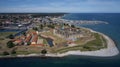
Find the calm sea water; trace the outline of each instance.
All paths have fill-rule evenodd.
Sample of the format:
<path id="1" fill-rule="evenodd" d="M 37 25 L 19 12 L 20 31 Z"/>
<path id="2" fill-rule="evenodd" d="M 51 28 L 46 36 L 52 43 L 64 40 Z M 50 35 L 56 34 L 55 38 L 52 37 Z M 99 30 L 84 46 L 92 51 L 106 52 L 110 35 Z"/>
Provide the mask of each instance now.
<path id="1" fill-rule="evenodd" d="M 120 53 L 119 55 L 112 57 L 106 57 L 102 58 L 98 57 L 82 56 L 68 56 L 61 58 L 43 58 L 37 57 L 21 58 L 14 58 L 4 59 L 0 59 L 0 67 L 52 67 L 50 66 L 55 67 L 120 67 Z M 120 50 L 120 27 L 119 29 L 120 25 L 120 14 L 118 13 L 111 13 L 113 14 L 109 13 L 80 13 L 82 14 L 78 13 L 80 14 L 68 14 L 64 17 L 63 17 L 64 19 L 75 20 L 95 20 L 106 21 L 110 23 L 108 24 L 92 25 L 78 25 L 81 26 L 87 27 L 92 29 L 103 33 L 107 35 L 113 39 L 117 45 L 117 46 Z"/>

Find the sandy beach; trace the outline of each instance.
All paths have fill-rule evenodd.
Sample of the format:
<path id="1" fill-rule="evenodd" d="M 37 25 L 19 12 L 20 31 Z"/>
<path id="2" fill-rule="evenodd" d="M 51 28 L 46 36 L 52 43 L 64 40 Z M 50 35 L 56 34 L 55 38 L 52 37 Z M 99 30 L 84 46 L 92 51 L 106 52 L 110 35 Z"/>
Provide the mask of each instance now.
<path id="1" fill-rule="evenodd" d="M 65 53 L 59 54 L 46 54 L 46 56 L 57 57 L 61 57 L 71 55 L 81 55 L 92 56 L 105 57 L 115 56 L 119 54 L 119 51 L 116 46 L 113 40 L 109 37 L 108 36 L 98 32 L 94 31 L 90 29 L 86 28 L 87 29 L 91 31 L 92 32 L 98 33 L 104 37 L 107 41 L 107 45 L 108 47 L 104 49 L 102 49 L 95 51 L 78 51 L 80 50 L 76 51 L 69 51 Z"/>
<path id="2" fill-rule="evenodd" d="M 47 57 L 62 57 L 72 55 L 77 55 L 90 56 L 104 57 L 109 57 L 118 55 L 119 54 L 119 50 L 117 49 L 116 45 L 112 39 L 106 35 L 102 33 L 91 30 L 93 29 L 85 28 L 86 29 L 90 30 L 91 32 L 98 33 L 104 37 L 107 41 L 107 48 L 102 49 L 94 51 L 78 51 L 80 50 L 74 51 L 69 51 L 65 53 L 59 54 L 60 53 L 56 54 L 52 54 L 50 53 L 44 55 Z M 28 57 L 37 56 L 35 57 L 44 56 L 40 54 L 36 54 L 32 53 L 34 54 L 23 55 L 11 56 L 5 56 L 5 58 L 10 57 Z M 0 57 L 1 58 L 4 56 Z"/>

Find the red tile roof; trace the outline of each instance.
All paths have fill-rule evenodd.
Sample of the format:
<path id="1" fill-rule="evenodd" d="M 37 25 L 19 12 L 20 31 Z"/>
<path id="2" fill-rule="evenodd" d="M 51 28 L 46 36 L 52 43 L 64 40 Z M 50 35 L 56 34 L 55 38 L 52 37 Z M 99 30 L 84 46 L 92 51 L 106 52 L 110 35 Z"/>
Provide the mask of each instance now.
<path id="1" fill-rule="evenodd" d="M 25 39 L 25 42 L 29 42 L 32 37 L 31 34 Z"/>
<path id="2" fill-rule="evenodd" d="M 36 36 L 35 34 L 34 37 L 32 41 L 33 42 L 37 42 L 38 38 L 37 34 Z"/>
<path id="3" fill-rule="evenodd" d="M 15 41 L 18 43 L 21 43 L 23 41 L 19 39 Z"/>
<path id="4" fill-rule="evenodd" d="M 37 44 L 38 36 L 36 32 L 32 32 L 33 36 L 33 38 L 32 42 L 36 42 Z"/>

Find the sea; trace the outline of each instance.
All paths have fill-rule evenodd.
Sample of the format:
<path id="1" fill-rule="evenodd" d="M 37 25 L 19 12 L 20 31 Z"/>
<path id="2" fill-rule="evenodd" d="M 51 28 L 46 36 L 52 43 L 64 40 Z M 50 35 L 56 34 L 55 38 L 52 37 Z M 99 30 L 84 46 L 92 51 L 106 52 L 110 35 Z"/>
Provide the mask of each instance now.
<path id="1" fill-rule="evenodd" d="M 21 58 L 1 58 L 0 61 L 0 67 L 120 67 L 120 54 L 117 55 L 112 57 L 101 57 L 85 56 L 74 56 L 72 55 L 60 58 L 43 57 L 37 57 Z M 109 23 L 110 24 L 101 24 L 95 25 L 91 24 L 85 25 L 77 25 L 77 26 L 90 28 L 94 30 L 105 34 L 112 38 L 116 44 L 117 47 L 120 51 L 120 13 L 69 13 L 62 17 L 63 19 L 72 20 L 90 20 L 105 21 Z"/>

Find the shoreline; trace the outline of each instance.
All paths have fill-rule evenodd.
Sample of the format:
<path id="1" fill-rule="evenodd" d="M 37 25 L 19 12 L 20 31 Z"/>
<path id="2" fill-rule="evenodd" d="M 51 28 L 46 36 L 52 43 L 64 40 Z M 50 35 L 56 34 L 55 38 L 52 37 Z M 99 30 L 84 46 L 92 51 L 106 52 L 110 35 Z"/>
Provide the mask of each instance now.
<path id="1" fill-rule="evenodd" d="M 71 55 L 75 55 L 86 56 L 90 56 L 103 57 L 110 57 L 115 56 L 119 54 L 119 51 L 116 45 L 112 39 L 106 35 L 102 33 L 98 32 L 88 28 L 84 28 L 84 27 L 82 28 L 87 29 L 94 33 L 97 33 L 103 36 L 107 41 L 107 48 L 102 49 L 94 51 L 82 51 L 78 50 L 74 51 L 70 51 L 60 54 L 53 54 L 49 53 L 44 55 L 44 56 L 41 54 L 34 54 L 36 53 L 26 55 L 22 55 L 10 56 L 11 55 L 7 56 L 0 56 L 0 58 L 10 58 L 23 57 L 62 57 Z"/>
<path id="2" fill-rule="evenodd" d="M 79 55 L 83 56 L 81 55 L 86 56 L 90 56 L 103 57 L 110 57 L 115 56 L 119 54 L 119 51 L 117 47 L 116 46 L 116 45 L 112 39 L 106 35 L 102 33 L 94 31 L 94 30 L 88 28 L 84 28 L 90 30 L 92 32 L 97 33 L 103 36 L 107 41 L 107 46 L 109 47 L 106 48 L 94 51 L 78 51 L 80 50 L 73 51 L 69 51 L 65 53 L 59 54 L 54 55 L 56 54 L 47 54 L 46 56 L 58 57 L 62 57 L 70 55 Z"/>

